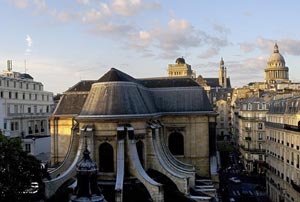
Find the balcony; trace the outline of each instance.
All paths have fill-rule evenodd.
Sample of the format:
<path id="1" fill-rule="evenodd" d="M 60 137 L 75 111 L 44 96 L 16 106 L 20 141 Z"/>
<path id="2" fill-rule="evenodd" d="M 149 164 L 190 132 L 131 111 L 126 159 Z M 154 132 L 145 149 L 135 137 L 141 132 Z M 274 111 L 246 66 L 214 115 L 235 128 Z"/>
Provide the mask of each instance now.
<path id="1" fill-rule="evenodd" d="M 245 127 L 245 131 L 248 132 L 252 131 L 251 130 L 251 127 Z"/>

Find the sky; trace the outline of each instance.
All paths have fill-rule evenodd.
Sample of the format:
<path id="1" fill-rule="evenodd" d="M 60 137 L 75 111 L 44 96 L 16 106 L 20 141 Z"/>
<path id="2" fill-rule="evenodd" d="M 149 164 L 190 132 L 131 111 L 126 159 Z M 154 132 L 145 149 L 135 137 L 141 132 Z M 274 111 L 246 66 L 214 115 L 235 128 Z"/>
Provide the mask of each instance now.
<path id="1" fill-rule="evenodd" d="M 33 76 L 35 80 L 43 83 L 46 91 L 57 93 L 62 93 L 67 90 L 81 80 L 97 80 L 112 67 L 116 68 L 136 78 L 163 77 L 168 75 L 167 70 L 168 64 L 174 64 L 177 57 L 184 57 L 186 62 L 191 65 L 197 76 L 218 78 L 219 63 L 222 56 L 224 60 L 227 73 L 231 80 L 232 87 L 240 87 L 252 81 L 264 81 L 264 72 L 269 56 L 273 53 L 274 43 L 278 44 L 280 53 L 284 56 L 286 64 L 289 68 L 290 79 L 294 82 L 300 82 L 300 30 L 299 22 L 300 16 L 300 1 L 248 0 L 239 1 L 229 0 L 223 1 L 207 0 L 39 0 L 0 0 L 0 71 L 5 70 L 7 59 L 13 60 L 13 71 L 26 72 Z"/>

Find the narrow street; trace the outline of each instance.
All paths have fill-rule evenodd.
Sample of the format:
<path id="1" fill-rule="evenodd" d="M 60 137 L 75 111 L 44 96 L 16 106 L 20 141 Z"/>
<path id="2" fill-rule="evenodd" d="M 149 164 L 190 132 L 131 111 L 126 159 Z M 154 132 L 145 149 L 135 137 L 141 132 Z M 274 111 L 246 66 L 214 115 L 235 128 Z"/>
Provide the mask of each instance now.
<path id="1" fill-rule="evenodd" d="M 243 172 L 243 165 L 239 163 L 239 156 L 237 152 L 231 152 L 227 155 L 223 155 L 222 160 L 224 167 L 220 171 L 220 195 L 223 202 L 235 202 L 233 201 L 242 202 L 268 202 L 270 201 L 267 196 L 265 190 L 265 177 L 256 175 L 249 175 Z"/>

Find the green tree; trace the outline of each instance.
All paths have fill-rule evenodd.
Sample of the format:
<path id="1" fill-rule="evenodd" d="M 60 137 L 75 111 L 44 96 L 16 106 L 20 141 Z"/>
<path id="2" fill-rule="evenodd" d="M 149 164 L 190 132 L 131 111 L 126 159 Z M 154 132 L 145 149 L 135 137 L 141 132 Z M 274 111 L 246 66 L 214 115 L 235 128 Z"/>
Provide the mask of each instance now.
<path id="1" fill-rule="evenodd" d="M 34 157 L 30 155 L 23 151 L 21 145 L 22 141 L 21 138 L 6 138 L 0 131 L 0 201 L 31 201 L 32 194 L 26 194 L 23 192 L 31 187 L 31 182 L 37 182 L 42 185 L 42 169 L 39 161 Z"/>

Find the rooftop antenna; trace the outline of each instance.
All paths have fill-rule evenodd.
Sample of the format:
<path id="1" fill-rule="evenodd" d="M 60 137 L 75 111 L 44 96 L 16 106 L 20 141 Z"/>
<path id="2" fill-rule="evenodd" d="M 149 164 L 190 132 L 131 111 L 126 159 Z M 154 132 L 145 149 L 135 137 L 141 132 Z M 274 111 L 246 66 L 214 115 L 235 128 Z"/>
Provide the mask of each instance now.
<path id="1" fill-rule="evenodd" d="M 25 75 L 27 71 L 26 60 L 25 58 L 24 63 L 25 73 Z"/>

